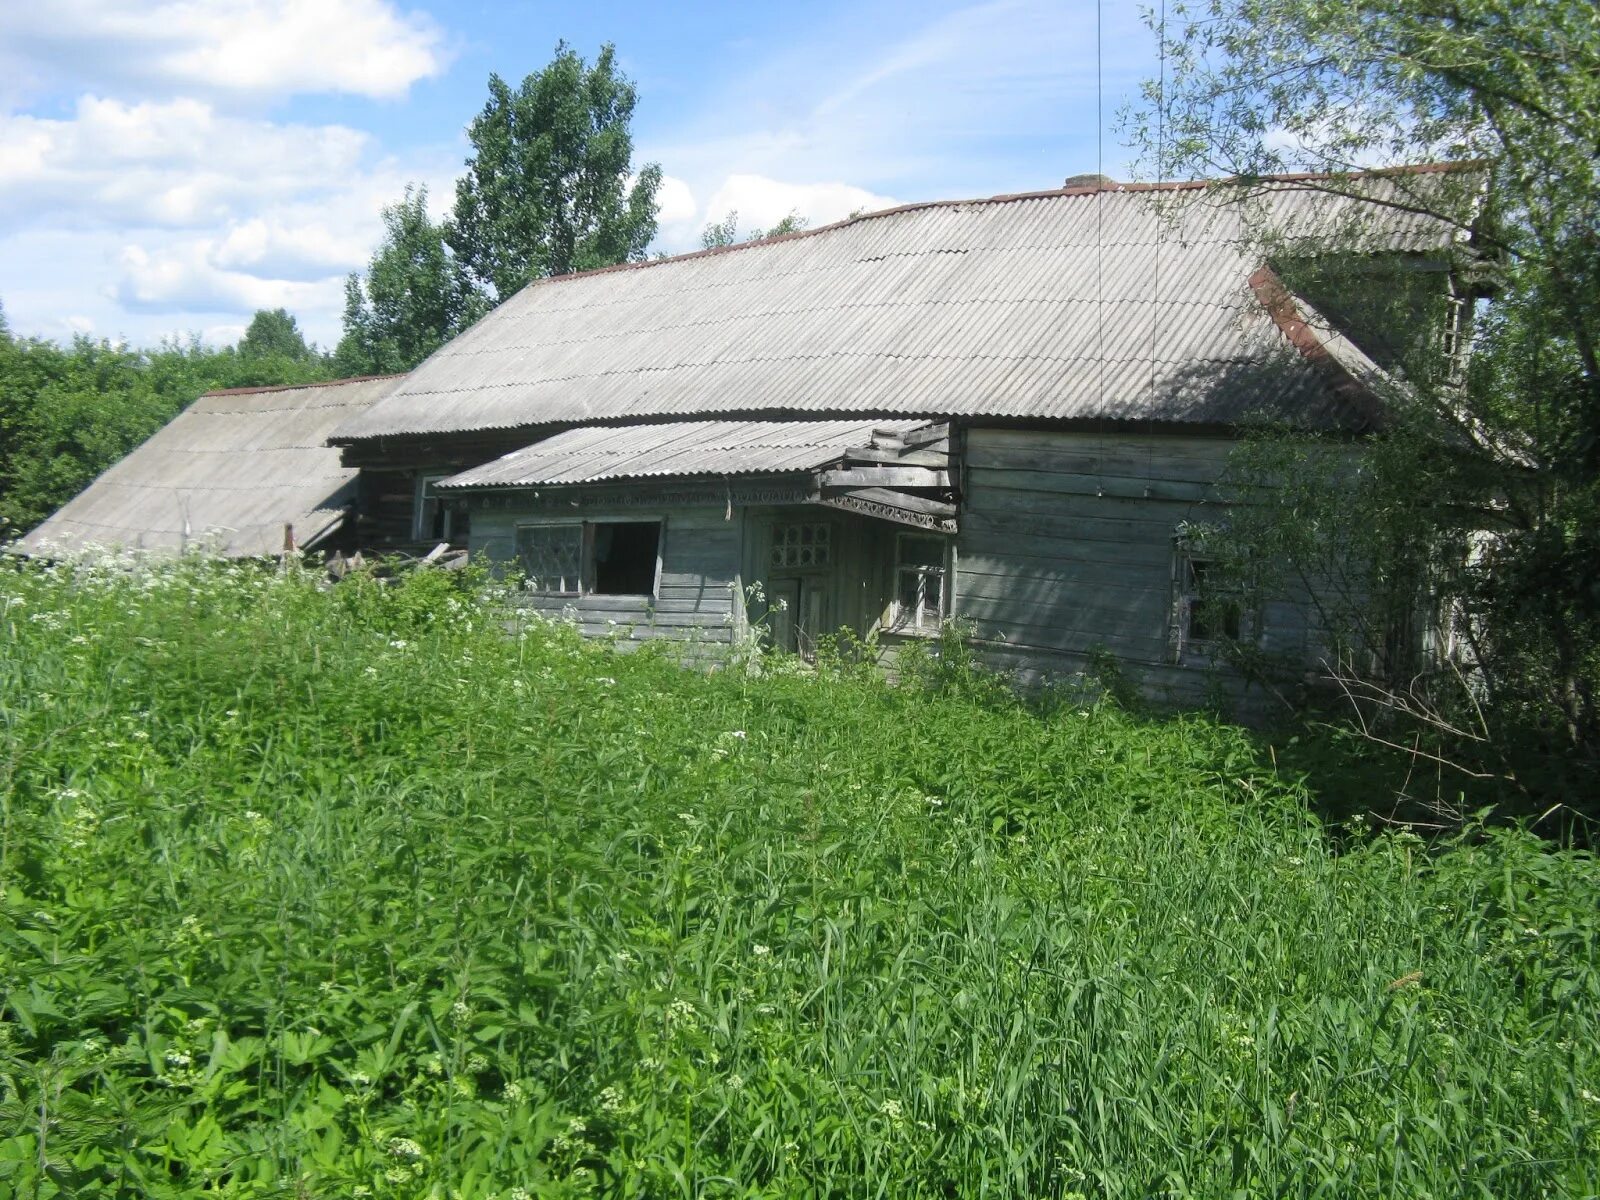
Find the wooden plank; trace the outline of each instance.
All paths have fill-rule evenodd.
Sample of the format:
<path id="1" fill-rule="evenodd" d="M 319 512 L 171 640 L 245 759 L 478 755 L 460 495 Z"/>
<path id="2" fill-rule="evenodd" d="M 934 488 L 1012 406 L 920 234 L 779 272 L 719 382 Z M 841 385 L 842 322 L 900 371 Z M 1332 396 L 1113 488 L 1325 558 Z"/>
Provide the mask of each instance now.
<path id="1" fill-rule="evenodd" d="M 967 572 L 1045 577 L 1060 569 L 1079 570 L 1091 567 L 1143 567 L 1167 569 L 1172 561 L 1173 549 L 1171 537 L 1144 539 L 1122 538 L 1087 540 L 1064 528 L 1046 533 L 1017 529 L 1000 545 L 990 534 L 971 534 L 965 521 L 957 543 L 961 571 Z"/>
<path id="2" fill-rule="evenodd" d="M 967 494 L 966 515 L 981 513 L 991 517 L 1008 514 L 1026 514 L 1060 520 L 1114 519 L 1133 524 L 1164 525 L 1171 529 L 1181 521 L 1219 518 L 1227 512 L 1228 506 L 1210 502 L 1133 498 L 1044 492 L 991 485 Z"/>
<path id="3" fill-rule="evenodd" d="M 907 487 L 947 489 L 950 485 L 949 471 L 917 466 L 882 466 L 824 471 L 819 474 L 820 485 L 825 488 L 847 488 L 870 487 L 902 488 Z"/>
<path id="4" fill-rule="evenodd" d="M 898 503 L 886 503 L 860 497 L 855 493 L 842 493 L 835 495 L 821 496 L 814 502 L 820 505 L 839 509 L 879 520 L 892 522 L 941 533 L 956 533 L 956 523 L 953 515 L 947 516 L 915 512 Z M 890 493 L 896 497 L 903 494 Z"/>
<path id="5" fill-rule="evenodd" d="M 916 448 L 926 448 L 942 442 L 947 450 L 950 429 L 949 422 L 941 422 L 908 431 L 900 436 L 904 446 Z"/>
<path id="6" fill-rule="evenodd" d="M 1049 472 L 1020 472 L 971 467 L 967 477 L 969 494 L 975 498 L 982 489 L 1001 486 L 1009 490 L 1109 498 L 1221 503 L 1223 498 L 1214 484 L 1135 477 L 1080 475 Z"/>
<path id="7" fill-rule="evenodd" d="M 950 453 L 927 450 L 907 450 L 859 448 L 846 451 L 843 458 L 850 463 L 871 463 L 891 465 L 922 466 L 940 469 L 948 469 L 950 465 Z"/>
<path id="8" fill-rule="evenodd" d="M 958 567 L 962 591 L 980 595 L 1002 596 L 1017 588 L 1039 589 L 1043 588 L 1109 591 L 1143 588 L 1170 584 L 1172 567 L 1170 555 L 1157 560 L 1119 564 L 1021 559 L 1009 562 L 987 561 L 980 570 L 966 556 L 961 559 Z"/>
<path id="9" fill-rule="evenodd" d="M 968 443 L 965 458 L 969 466 L 996 469 L 1053 471 L 1094 474 L 1102 473 L 1140 477 L 1153 476 L 1207 482 L 1222 473 L 1237 442 L 1199 439 L 1094 438 L 1079 435 L 1036 435 L 1037 440 L 1027 442 L 997 441 L 975 430 Z"/>

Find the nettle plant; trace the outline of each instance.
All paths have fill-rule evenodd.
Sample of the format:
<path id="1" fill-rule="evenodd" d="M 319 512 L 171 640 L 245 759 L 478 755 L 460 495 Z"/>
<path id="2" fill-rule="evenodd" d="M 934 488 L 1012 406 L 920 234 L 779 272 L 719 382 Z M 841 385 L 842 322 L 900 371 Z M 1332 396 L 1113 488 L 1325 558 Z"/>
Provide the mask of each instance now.
<path id="1" fill-rule="evenodd" d="M 1410 833 L 1326 828 L 1308 812 L 1309 790 L 1250 735 L 1196 716 L 1152 719 L 1076 693 L 1027 703 L 1010 692 L 848 671 L 685 671 L 671 651 L 588 643 L 564 623 L 514 620 L 498 599 L 424 574 L 330 586 L 312 573 L 190 560 L 0 568 L 0 1190 L 23 1196 L 429 1197 L 1026 1195 L 1136 1197 L 1154 1194 L 1388 1195 L 1460 1190 L 1581 1196 L 1600 1189 L 1600 924 L 1595 860 L 1511 830 L 1477 829 L 1432 846 Z"/>

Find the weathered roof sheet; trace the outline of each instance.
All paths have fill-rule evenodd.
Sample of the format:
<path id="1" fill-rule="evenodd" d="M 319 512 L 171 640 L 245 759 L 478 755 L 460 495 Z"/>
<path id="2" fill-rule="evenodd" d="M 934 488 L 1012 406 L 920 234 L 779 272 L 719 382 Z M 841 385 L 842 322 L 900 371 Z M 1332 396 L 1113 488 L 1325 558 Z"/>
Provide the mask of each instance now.
<path id="1" fill-rule="evenodd" d="M 810 471 L 840 458 L 847 450 L 868 445 L 875 430 L 888 429 L 901 434 L 926 422 L 916 419 L 893 421 L 690 421 L 624 426 L 591 426 L 569 430 L 437 483 L 440 488 L 510 487 L 585 483 L 651 477 L 726 476 Z"/>
<path id="2" fill-rule="evenodd" d="M 24 551 L 41 555 L 91 544 L 174 551 L 196 545 L 233 557 L 267 556 L 283 549 L 284 525 L 292 523 L 298 543 L 305 546 L 339 522 L 343 505 L 352 497 L 356 469 L 341 466 L 339 451 L 325 444 L 332 429 L 393 390 L 400 375 L 304 386 L 207 392 L 21 540 Z"/>
<path id="3" fill-rule="evenodd" d="M 1370 215 L 1375 247 L 1421 253 L 1464 236 L 1437 218 L 1328 195 L 1313 181 L 1289 177 L 1261 184 L 1248 202 L 1184 186 L 1076 190 L 907 207 L 769 241 L 536 282 L 434 354 L 389 397 L 336 430 L 335 440 L 638 419 L 797 413 L 1127 419 L 1226 424 L 1261 410 L 1319 425 L 1348 425 L 1351 416 L 1318 370 L 1292 354 L 1288 372 L 1264 373 L 1289 346 L 1247 282 L 1260 263 L 1245 234 L 1246 208 L 1264 205 L 1271 223 L 1293 242 L 1339 224 L 1356 208 Z M 1397 199 L 1425 175 L 1368 177 L 1372 193 Z"/>

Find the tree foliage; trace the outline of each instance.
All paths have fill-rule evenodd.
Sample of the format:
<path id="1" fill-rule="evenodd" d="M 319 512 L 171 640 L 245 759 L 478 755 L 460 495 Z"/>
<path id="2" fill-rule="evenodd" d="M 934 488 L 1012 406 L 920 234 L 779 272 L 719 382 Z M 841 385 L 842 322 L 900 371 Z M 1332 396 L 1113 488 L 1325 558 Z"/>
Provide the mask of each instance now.
<path id="1" fill-rule="evenodd" d="M 1389 426 L 1361 469 L 1383 519 L 1350 512 L 1362 494 L 1345 480 L 1287 514 L 1305 530 L 1315 509 L 1387 567 L 1372 582 L 1409 604 L 1420 590 L 1446 620 L 1442 635 L 1469 645 L 1472 674 L 1456 681 L 1457 704 L 1472 714 L 1480 744 L 1544 751 L 1545 760 L 1592 761 L 1600 754 L 1600 585 L 1593 569 L 1600 547 L 1600 26 L 1589 0 L 1361 0 L 1333 6 L 1316 0 L 1214 0 L 1175 8 L 1159 24 L 1165 67 L 1132 125 L 1149 161 L 1164 175 L 1235 176 L 1246 187 L 1265 174 L 1305 169 L 1327 175 L 1303 185 L 1341 192 L 1359 187 L 1359 167 L 1450 158 L 1480 164 L 1454 178 L 1479 191 L 1469 211 L 1460 187 L 1398 187 L 1394 205 L 1463 223 L 1449 278 L 1477 328 L 1465 367 L 1449 371 L 1438 339 L 1413 339 L 1386 362 L 1400 382 L 1388 389 Z M 1343 231 L 1299 262 L 1301 294 L 1318 289 L 1374 324 L 1400 328 L 1417 307 L 1394 293 L 1399 273 L 1330 281 L 1354 231 Z M 1281 447 L 1258 461 L 1279 479 L 1313 449 Z M 1338 539 L 1329 534 L 1305 541 L 1298 569 L 1314 573 L 1313 546 L 1325 557 Z M 1441 547 L 1448 548 L 1420 586 L 1413 568 Z M 1415 687 L 1391 672 L 1381 686 L 1414 697 Z M 1438 693 L 1405 708 L 1443 715 Z M 1254 535 L 1283 552 L 1283 529 Z M 1369 644 L 1350 669 L 1375 661 Z M 1454 718 L 1441 715 L 1435 725 L 1460 729 Z M 1282 252 L 1263 236 L 1264 257 Z"/>
<path id="2" fill-rule="evenodd" d="M 656 193 L 661 177 L 660 167 L 650 163 L 633 175 L 630 124 L 637 97 L 632 83 L 616 69 L 614 47 L 605 44 L 592 67 L 563 42 L 550 63 L 514 88 L 497 75 L 489 77 L 489 101 L 467 129 L 473 152 L 457 185 L 454 221 L 446 237 L 477 283 L 503 301 L 531 279 L 641 259 L 656 230 Z"/>
<path id="3" fill-rule="evenodd" d="M 402 201 L 383 209 L 384 239 L 370 261 L 365 280 L 353 272 L 347 280 L 343 335 L 334 357 L 341 374 L 353 376 L 407 371 L 476 319 L 486 306 L 446 243 L 446 226 L 432 222 L 427 213 L 427 191 L 422 186 L 408 186 Z"/>
<path id="4" fill-rule="evenodd" d="M 793 210 L 769 229 L 763 230 L 758 228 L 742 236 L 738 232 L 738 211 L 730 209 L 722 220 L 709 222 L 703 229 L 700 235 L 701 249 L 710 249 L 763 239 L 801 231 L 808 227 L 810 221 Z"/>
<path id="5" fill-rule="evenodd" d="M 241 358 L 251 360 L 279 358 L 298 363 L 308 362 L 316 356 L 316 352 L 306 343 L 295 318 L 285 308 L 257 310 L 238 346 L 238 353 Z"/>
<path id="6" fill-rule="evenodd" d="M 283 353 L 245 353 L 244 347 L 210 348 L 195 340 L 142 350 L 80 336 L 65 348 L 45 340 L 17 337 L 0 328 L 0 540 L 28 531 L 208 389 L 319 381 L 330 376 L 329 364 L 318 354 L 297 359 Z M 268 312 L 250 327 L 281 331 L 286 325 Z"/>

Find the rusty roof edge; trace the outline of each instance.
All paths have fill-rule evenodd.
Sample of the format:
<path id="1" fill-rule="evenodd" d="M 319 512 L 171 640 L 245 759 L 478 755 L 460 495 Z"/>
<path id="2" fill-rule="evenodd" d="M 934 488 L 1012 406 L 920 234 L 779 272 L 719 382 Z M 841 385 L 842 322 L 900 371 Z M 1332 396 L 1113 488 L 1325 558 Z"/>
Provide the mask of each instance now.
<path id="1" fill-rule="evenodd" d="M 1271 266 L 1263 265 L 1250 275 L 1248 282 L 1250 289 L 1286 340 L 1303 359 L 1334 377 L 1334 395 L 1351 411 L 1360 430 L 1376 430 L 1384 424 L 1386 413 L 1384 403 L 1369 381 L 1353 371 L 1330 350 L 1326 340 L 1308 320 L 1307 315 L 1324 320 L 1313 306 L 1289 290 Z M 1355 343 L 1345 339 L 1366 361 L 1366 370 L 1370 377 L 1396 387 L 1400 383 Z"/>
<path id="2" fill-rule="evenodd" d="M 952 207 L 1011 203 L 1031 200 L 1094 195 L 1106 192 L 1127 193 L 1198 191 L 1235 186 L 1297 185 L 1314 182 L 1434 174 L 1480 169 L 1489 165 L 1484 160 L 1464 160 L 1447 162 L 1408 164 L 1350 172 L 1305 172 L 1255 176 L 1239 175 L 1210 180 L 1099 183 L 1074 187 L 998 194 L 987 197 L 912 202 L 845 218 L 829 224 L 758 239 L 652 259 L 637 260 L 532 280 L 518 291 L 627 270 L 637 270 L 723 254 L 815 236 L 863 222 L 913 212 Z"/>

